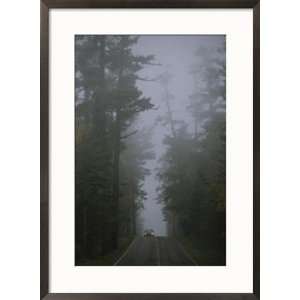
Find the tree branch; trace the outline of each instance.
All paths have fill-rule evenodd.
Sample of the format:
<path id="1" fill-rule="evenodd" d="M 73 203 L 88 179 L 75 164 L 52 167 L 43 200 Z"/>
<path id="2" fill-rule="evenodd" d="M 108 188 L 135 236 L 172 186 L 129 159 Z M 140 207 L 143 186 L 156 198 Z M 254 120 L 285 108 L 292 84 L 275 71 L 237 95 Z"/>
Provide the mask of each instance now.
<path id="1" fill-rule="evenodd" d="M 145 78 L 137 76 L 136 75 L 136 80 L 144 81 L 149 82 L 153 82 L 157 80 L 156 78 L 152 79 Z"/>
<path id="2" fill-rule="evenodd" d="M 124 139 L 129 137 L 137 133 L 139 131 L 137 130 L 136 130 L 132 132 L 123 136 L 121 136 L 121 139 Z"/>

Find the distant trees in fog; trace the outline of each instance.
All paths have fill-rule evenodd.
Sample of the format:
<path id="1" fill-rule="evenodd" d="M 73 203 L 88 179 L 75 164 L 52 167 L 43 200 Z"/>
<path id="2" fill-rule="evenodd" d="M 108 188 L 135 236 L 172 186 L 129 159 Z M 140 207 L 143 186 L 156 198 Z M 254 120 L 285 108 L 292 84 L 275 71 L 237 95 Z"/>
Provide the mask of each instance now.
<path id="1" fill-rule="evenodd" d="M 226 145 L 225 102 L 225 45 L 217 49 L 199 48 L 197 52 L 198 63 L 191 67 L 191 73 L 194 79 L 194 89 L 191 93 L 189 99 L 184 99 L 194 123 L 192 128 L 182 120 L 175 120 L 172 116 L 172 96 L 169 90 L 169 83 L 172 79 L 170 74 L 165 73 L 162 79 L 163 93 L 163 101 L 166 106 L 167 114 L 160 119 L 169 125 L 169 133 L 164 140 L 166 151 L 161 160 L 161 165 L 157 175 L 160 180 L 159 195 L 159 200 L 163 204 L 165 217 L 168 225 L 168 234 L 173 236 L 184 237 L 193 241 L 194 245 L 203 248 L 207 247 L 216 255 L 214 263 L 225 264 L 225 233 L 226 227 L 225 223 L 226 195 Z"/>

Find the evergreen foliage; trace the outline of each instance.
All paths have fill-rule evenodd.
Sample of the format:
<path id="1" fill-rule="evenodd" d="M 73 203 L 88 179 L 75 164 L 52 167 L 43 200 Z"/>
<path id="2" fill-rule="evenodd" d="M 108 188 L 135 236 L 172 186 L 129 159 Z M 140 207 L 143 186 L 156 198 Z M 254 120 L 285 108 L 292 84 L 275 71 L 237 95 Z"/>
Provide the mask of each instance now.
<path id="1" fill-rule="evenodd" d="M 138 37 L 128 36 L 121 36 L 77 35 L 75 42 L 75 80 L 76 84 L 75 95 L 76 134 L 75 191 L 75 223 L 76 264 L 111 252 L 117 249 L 120 239 L 134 235 L 136 231 L 136 215 L 146 196 L 141 184 L 147 171 L 144 165 L 144 161 L 151 158 L 149 141 L 144 140 L 148 136 L 137 131 L 129 132 L 134 129 L 134 121 L 139 113 L 152 108 L 151 100 L 143 96 L 141 91 L 137 88 L 138 72 L 153 61 L 154 56 L 138 56 L 133 54 L 132 48 L 138 41 Z M 144 143 L 148 147 L 141 147 Z"/>

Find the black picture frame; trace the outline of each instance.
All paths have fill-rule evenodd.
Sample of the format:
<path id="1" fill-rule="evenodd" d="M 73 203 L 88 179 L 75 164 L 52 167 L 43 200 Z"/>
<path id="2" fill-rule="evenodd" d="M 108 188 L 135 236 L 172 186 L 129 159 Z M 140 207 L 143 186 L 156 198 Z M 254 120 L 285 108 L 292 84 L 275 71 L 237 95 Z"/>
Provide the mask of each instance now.
<path id="1" fill-rule="evenodd" d="M 185 300 L 252 300 L 259 299 L 260 295 L 260 7 L 259 0 L 139 0 L 41 0 L 40 4 L 41 12 L 40 47 L 41 54 L 40 67 L 40 149 L 41 156 L 40 161 L 40 299 L 71 300 Z M 67 293 L 58 294 L 49 292 L 49 178 L 49 59 L 49 10 L 53 8 L 166 8 L 215 8 L 230 9 L 248 8 L 253 9 L 253 293 L 202 293 L 196 294 L 172 293 L 136 294 L 128 293 L 124 294 L 90 293 L 83 294 Z"/>

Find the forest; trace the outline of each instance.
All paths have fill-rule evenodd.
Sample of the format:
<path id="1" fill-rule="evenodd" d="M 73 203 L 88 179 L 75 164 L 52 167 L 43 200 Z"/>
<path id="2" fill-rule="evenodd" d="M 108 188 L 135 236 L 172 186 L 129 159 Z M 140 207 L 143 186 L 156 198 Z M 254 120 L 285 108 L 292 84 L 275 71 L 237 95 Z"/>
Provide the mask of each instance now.
<path id="1" fill-rule="evenodd" d="M 142 236 L 152 218 L 153 226 L 165 226 L 165 230 L 156 230 L 155 234 L 178 240 L 187 250 L 199 265 L 226 265 L 226 76 L 226 48 L 224 36 L 218 37 L 217 43 L 206 44 L 195 37 L 191 49 L 190 60 L 185 69 L 175 69 L 163 59 L 155 47 L 147 47 L 147 37 L 126 35 L 75 35 L 75 265 L 111 265 L 137 236 Z M 181 80 L 182 87 L 178 86 L 178 72 L 183 73 L 188 82 L 188 89 Z M 162 220 L 158 221 L 157 213 L 150 212 L 149 205 L 160 211 Z M 155 40 L 155 36 L 151 36 L 149 42 Z"/>

